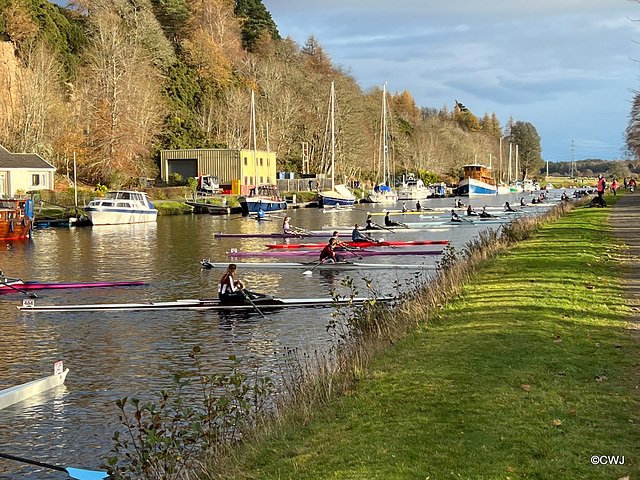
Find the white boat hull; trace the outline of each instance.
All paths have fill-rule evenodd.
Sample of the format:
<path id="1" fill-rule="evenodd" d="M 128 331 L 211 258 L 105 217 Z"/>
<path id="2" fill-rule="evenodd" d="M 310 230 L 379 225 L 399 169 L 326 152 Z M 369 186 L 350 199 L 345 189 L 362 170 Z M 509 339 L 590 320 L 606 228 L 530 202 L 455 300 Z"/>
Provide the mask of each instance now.
<path id="1" fill-rule="evenodd" d="M 128 224 L 156 222 L 158 211 L 148 199 L 144 192 L 132 191 L 115 191 L 113 192 L 108 192 L 106 197 L 102 198 L 97 198 L 91 201 L 88 206 L 84 208 L 85 213 L 93 225 L 107 225 Z"/>
<path id="2" fill-rule="evenodd" d="M 0 392 L 0 410 L 14 404 L 61 385 L 63 384 L 70 369 L 67 369 L 60 373 L 52 375 L 51 376 L 36 380 L 20 385 L 2 390 Z"/>

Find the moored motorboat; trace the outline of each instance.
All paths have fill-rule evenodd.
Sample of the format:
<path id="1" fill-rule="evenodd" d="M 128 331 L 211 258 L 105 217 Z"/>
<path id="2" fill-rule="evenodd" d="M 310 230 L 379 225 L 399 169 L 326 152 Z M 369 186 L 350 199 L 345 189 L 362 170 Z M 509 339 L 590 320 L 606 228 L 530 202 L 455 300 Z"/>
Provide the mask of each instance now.
<path id="1" fill-rule="evenodd" d="M 347 304 L 352 305 L 360 305 L 366 302 L 375 301 L 393 301 L 393 297 L 369 298 L 296 298 L 286 299 L 268 297 L 264 300 L 256 299 L 252 302 L 232 303 L 221 302 L 217 299 L 186 299 L 164 302 L 113 304 L 60 305 L 36 305 L 33 300 L 25 300 L 22 305 L 17 307 L 24 312 L 53 312 L 108 311 L 119 311 L 168 310 L 206 310 L 229 311 L 243 311 L 277 309 L 285 308 L 324 307 Z"/>
<path id="2" fill-rule="evenodd" d="M 146 193 L 137 191 L 123 191 L 108 192 L 104 197 L 96 198 L 90 202 L 88 206 L 83 209 L 85 213 L 93 225 L 105 225 L 128 224 L 155 222 L 157 218 L 158 211 L 148 199 Z"/>
<path id="3" fill-rule="evenodd" d="M 463 165 L 463 177 L 459 183 L 457 191 L 457 194 L 461 196 L 488 195 L 492 195 L 497 194 L 497 188 L 496 183 L 491 174 L 491 168 L 480 164 Z"/>
<path id="4" fill-rule="evenodd" d="M 244 214 L 257 213 L 261 208 L 263 212 L 270 212 L 286 210 L 287 208 L 287 204 L 285 198 L 279 195 L 278 188 L 274 185 L 259 185 L 256 193 L 253 188 L 252 191 L 249 195 L 239 197 L 238 200 Z"/>
<path id="5" fill-rule="evenodd" d="M 33 207 L 33 201 L 29 199 L 15 198 L 9 198 L 7 199 L 0 199 L 0 240 L 12 240 L 30 237 L 34 212 Z"/>
<path id="6" fill-rule="evenodd" d="M 2 409 L 43 392 L 59 386 L 63 384 L 70 369 L 64 369 L 62 361 L 54 363 L 54 374 L 46 377 L 23 384 L 5 389 L 0 390 L 0 409 Z"/>

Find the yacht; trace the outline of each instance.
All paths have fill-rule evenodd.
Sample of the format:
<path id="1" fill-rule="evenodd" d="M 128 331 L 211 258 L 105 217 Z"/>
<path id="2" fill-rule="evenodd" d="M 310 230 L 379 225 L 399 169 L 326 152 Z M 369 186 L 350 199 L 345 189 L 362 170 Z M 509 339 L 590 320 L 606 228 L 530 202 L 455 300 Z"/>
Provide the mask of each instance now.
<path id="1" fill-rule="evenodd" d="M 126 224 L 156 222 L 158 211 L 148 199 L 146 193 L 137 191 L 108 191 L 105 197 L 96 198 L 90 202 L 88 206 L 83 209 L 85 213 L 93 225 L 103 225 Z"/>
<path id="2" fill-rule="evenodd" d="M 432 193 L 430 189 L 425 186 L 424 182 L 420 179 L 414 179 L 410 178 L 405 182 L 403 183 L 399 190 L 398 195 L 398 201 L 410 201 L 423 200 L 428 198 Z"/>

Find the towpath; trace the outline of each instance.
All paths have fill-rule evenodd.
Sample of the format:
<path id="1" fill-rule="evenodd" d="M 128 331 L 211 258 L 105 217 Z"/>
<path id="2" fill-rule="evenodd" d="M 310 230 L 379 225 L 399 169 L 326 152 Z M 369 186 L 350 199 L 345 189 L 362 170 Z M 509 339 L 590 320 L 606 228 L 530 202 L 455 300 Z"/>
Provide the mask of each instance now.
<path id="1" fill-rule="evenodd" d="M 613 207 L 611 212 L 610 221 L 615 236 L 625 242 L 629 249 L 622 257 L 625 268 L 625 285 L 626 299 L 633 312 L 631 320 L 635 326 L 636 331 L 640 334 L 640 216 L 640 191 L 632 194 L 628 193 L 622 196 Z"/>

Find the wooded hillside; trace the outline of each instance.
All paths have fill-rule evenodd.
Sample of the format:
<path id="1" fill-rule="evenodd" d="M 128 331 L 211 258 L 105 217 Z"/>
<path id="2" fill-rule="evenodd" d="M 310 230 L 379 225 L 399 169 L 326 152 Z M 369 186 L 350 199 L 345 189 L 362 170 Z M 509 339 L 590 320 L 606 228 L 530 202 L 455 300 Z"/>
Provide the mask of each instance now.
<path id="1" fill-rule="evenodd" d="M 336 82 L 337 174 L 377 181 L 382 88 L 377 86 L 363 90 L 345 68 L 334 64 L 329 54 L 312 35 L 302 46 L 282 35 L 260 0 L 75 0 L 69 10 L 42 0 L 0 0 L 0 66 L 9 73 L 0 77 L 0 143 L 13 152 L 36 152 L 55 165 L 61 174 L 70 174 L 69 168 L 75 151 L 82 181 L 122 186 L 131 178 L 156 176 L 159 149 L 216 147 L 247 148 L 249 144 L 250 91 L 255 90 L 259 148 L 277 152 L 278 170 L 301 172 L 301 142 L 308 142 L 312 173 L 328 170 L 327 129 L 330 82 Z M 442 178 L 457 178 L 461 165 L 475 161 L 498 167 L 500 138 L 518 131 L 534 132 L 539 147 L 528 153 L 521 151 L 520 164 L 531 176 L 541 168 L 539 138 L 532 125 L 510 119 L 504 133 L 496 114 L 487 112 L 479 118 L 452 98 L 454 109 L 418 107 L 410 92 L 399 86 L 388 86 L 397 93 L 389 94 L 391 139 L 390 150 L 393 172 L 431 172 Z M 502 150 L 509 152 L 506 139 Z"/>

